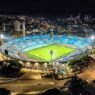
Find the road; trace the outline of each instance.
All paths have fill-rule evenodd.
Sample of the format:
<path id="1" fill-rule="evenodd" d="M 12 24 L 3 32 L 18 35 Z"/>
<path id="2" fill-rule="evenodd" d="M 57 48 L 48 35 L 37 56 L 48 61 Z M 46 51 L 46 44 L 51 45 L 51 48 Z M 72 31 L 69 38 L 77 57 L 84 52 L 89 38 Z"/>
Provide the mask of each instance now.
<path id="1" fill-rule="evenodd" d="M 65 82 L 66 82 L 66 78 L 65 80 L 59 80 L 59 81 L 52 78 L 52 79 L 39 78 L 38 80 L 39 75 L 41 72 L 36 71 L 38 72 L 33 71 L 35 72 L 32 71 L 32 72 L 27 71 L 30 73 L 28 74 L 22 78 L 15 81 L 10 82 L 0 85 L 0 87 L 3 87 L 11 91 L 12 93 L 12 95 L 16 95 L 20 94 L 18 95 L 30 94 L 31 92 L 31 95 L 35 95 L 33 94 L 37 95 L 38 93 L 42 93 L 47 90 L 53 88 L 58 87 L 56 88 L 63 87 Z M 33 77 L 31 77 L 35 75 L 37 78 Z M 33 79 L 34 78 L 36 79 Z"/>
<path id="2" fill-rule="evenodd" d="M 28 93 L 35 94 L 44 92 L 46 90 L 56 87 L 63 87 L 63 86 L 66 81 L 64 80 L 57 81 L 57 80 L 52 79 L 48 79 L 34 80 L 26 79 L 22 79 L 20 80 L 19 80 L 12 82 L 0 85 L 0 87 L 2 87 L 6 88 L 12 92 L 13 93 L 15 93 L 15 95 L 19 94 L 24 95 L 22 94 Z"/>

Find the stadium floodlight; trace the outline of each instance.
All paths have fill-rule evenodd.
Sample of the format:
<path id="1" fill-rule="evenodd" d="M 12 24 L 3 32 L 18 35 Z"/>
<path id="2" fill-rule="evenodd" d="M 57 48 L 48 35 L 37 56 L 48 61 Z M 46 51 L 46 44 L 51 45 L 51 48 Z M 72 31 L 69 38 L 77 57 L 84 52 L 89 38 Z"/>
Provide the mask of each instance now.
<path id="1" fill-rule="evenodd" d="M 0 34 L 0 39 L 4 39 L 4 35 L 2 34 Z"/>
<path id="2" fill-rule="evenodd" d="M 94 36 L 92 34 L 91 38 L 92 42 L 92 50 L 94 47 Z"/>
<path id="3" fill-rule="evenodd" d="M 0 34 L 0 39 L 3 45 L 4 40 L 3 42 L 4 36 L 3 34 Z"/>
<path id="4" fill-rule="evenodd" d="M 94 36 L 92 34 L 91 38 L 92 42 L 94 40 Z"/>
<path id="5" fill-rule="evenodd" d="M 92 42 L 92 49 L 94 46 L 94 36 L 92 34 L 91 38 Z"/>

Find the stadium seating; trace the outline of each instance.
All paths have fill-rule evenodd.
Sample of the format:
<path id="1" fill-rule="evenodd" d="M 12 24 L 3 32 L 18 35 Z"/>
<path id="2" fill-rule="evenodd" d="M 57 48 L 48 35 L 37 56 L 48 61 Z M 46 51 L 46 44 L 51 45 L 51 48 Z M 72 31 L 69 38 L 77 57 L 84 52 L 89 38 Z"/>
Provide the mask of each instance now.
<path id="1" fill-rule="evenodd" d="M 23 52 L 28 51 L 28 50 L 37 48 L 48 45 L 55 43 L 62 44 L 66 44 L 74 46 L 81 49 L 86 48 L 92 44 L 90 43 L 89 42 L 87 38 L 77 37 L 78 36 L 73 36 L 59 35 L 61 36 L 55 35 L 54 34 L 53 39 L 49 36 L 51 35 L 39 35 L 41 36 L 36 35 L 34 36 L 28 36 L 16 39 L 13 40 L 3 44 L 0 49 L 0 50 L 3 54 L 6 48 L 7 49 L 9 53 L 10 56 L 15 57 L 20 59 L 20 57 L 18 55 L 19 52 Z M 58 59 L 59 61 L 64 60 L 66 61 L 67 60 L 73 57 L 74 56 L 78 55 L 80 52 L 79 50 L 73 54 L 70 54 L 69 56 L 62 58 Z"/>

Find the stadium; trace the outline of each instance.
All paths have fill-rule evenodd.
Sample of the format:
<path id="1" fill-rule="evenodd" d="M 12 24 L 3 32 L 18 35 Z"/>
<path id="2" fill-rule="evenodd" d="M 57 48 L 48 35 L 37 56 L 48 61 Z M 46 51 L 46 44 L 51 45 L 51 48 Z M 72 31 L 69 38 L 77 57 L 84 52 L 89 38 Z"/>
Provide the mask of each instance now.
<path id="1" fill-rule="evenodd" d="M 9 57 L 10 55 L 11 57 L 27 61 L 34 61 L 51 62 L 49 61 L 60 62 L 67 61 L 82 53 L 84 53 L 88 50 L 90 45 L 91 45 L 87 38 L 84 38 L 76 36 L 57 35 L 53 35 L 53 37 L 52 37 L 49 35 L 42 35 L 40 36 L 37 35 L 33 36 L 28 36 L 16 39 L 13 40 L 6 43 L 2 45 L 0 49 L 2 53 L 5 53 L 5 50 L 8 50 Z"/>
<path id="2" fill-rule="evenodd" d="M 55 89 L 56 88 L 64 95 L 63 92 L 68 94 L 64 94 L 66 95 L 74 95 L 72 90 L 71 87 L 74 83 L 76 85 L 75 89 L 79 90 L 82 88 L 83 91 L 79 91 L 81 95 L 90 95 L 88 94 L 83 94 L 85 90 L 84 88 L 89 86 L 85 84 L 86 82 L 90 85 L 91 82 L 95 80 L 95 45 L 94 46 L 95 40 L 95 30 L 93 17 L 91 20 L 88 14 L 88 16 L 84 15 L 83 19 L 78 13 L 78 16 L 72 18 L 72 16 L 66 17 L 67 18 L 62 17 L 62 18 L 58 17 L 54 18 L 45 17 L 41 17 L 19 16 L 0 16 L 1 21 L 2 20 L 1 24 L 0 41 L 0 85 L 1 85 L 0 89 L 2 90 L 4 88 L 10 91 L 12 95 L 44 95 L 44 93 L 51 89 Z M 0 94 L 0 95 L 4 95 L 5 94 Z M 5 20 L 5 24 L 4 22 L 3 20 Z M 52 94 L 48 94 L 46 95 L 50 95 Z M 77 83 L 78 86 L 76 86 Z M 53 94 L 56 95 L 58 94 Z"/>

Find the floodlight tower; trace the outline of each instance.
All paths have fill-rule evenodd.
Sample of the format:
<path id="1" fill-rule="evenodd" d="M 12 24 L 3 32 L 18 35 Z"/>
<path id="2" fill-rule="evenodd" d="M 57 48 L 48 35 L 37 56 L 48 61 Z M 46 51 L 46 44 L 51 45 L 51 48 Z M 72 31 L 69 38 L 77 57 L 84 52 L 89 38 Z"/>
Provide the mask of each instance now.
<path id="1" fill-rule="evenodd" d="M 92 34 L 91 38 L 92 44 L 92 50 L 94 47 L 94 36 Z"/>
<path id="2" fill-rule="evenodd" d="M 94 45 L 94 36 L 92 34 L 91 38 L 91 42 L 92 46 L 91 53 L 93 53 Z"/>
<path id="3" fill-rule="evenodd" d="M 52 63 L 52 58 L 54 53 L 53 50 L 50 50 L 51 60 L 51 65 Z"/>
<path id="4" fill-rule="evenodd" d="M 0 34 L 0 38 L 2 45 L 3 43 L 4 35 L 2 34 Z"/>
<path id="5" fill-rule="evenodd" d="M 0 34 L 0 36 L 1 46 L 3 43 L 4 35 L 2 34 Z M 1 52 L 1 55 L 0 53 L 2 59 L 2 56 L 4 60 L 4 56 Z"/>

